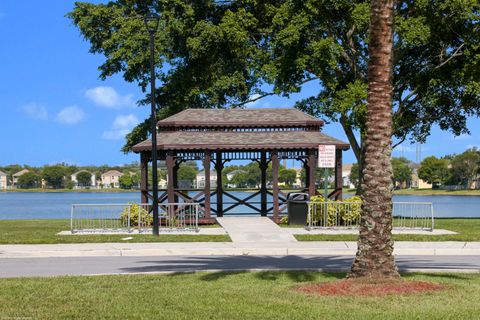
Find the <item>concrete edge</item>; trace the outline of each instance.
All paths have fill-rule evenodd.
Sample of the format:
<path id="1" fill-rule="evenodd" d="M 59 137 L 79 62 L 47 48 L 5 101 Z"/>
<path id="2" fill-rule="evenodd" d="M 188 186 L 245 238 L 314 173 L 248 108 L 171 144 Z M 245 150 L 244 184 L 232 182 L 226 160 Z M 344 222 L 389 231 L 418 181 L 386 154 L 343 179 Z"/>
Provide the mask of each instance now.
<path id="1" fill-rule="evenodd" d="M 83 257 L 120 256 L 187 256 L 235 256 L 242 255 L 263 256 L 267 255 L 272 256 L 305 255 L 327 256 L 338 255 L 355 255 L 357 249 L 346 249 L 304 248 L 293 247 L 265 248 L 244 247 L 240 248 L 231 247 L 213 248 L 163 248 L 141 249 L 118 249 L 112 248 L 106 249 L 80 250 L 11 250 L 0 252 L 0 259 L 17 258 L 41 258 L 64 257 Z M 414 255 L 437 256 L 443 255 L 456 256 L 465 256 L 480 255 L 480 249 L 453 249 L 421 248 L 417 249 L 411 248 L 399 249 L 394 251 L 394 256 Z"/>
<path id="2" fill-rule="evenodd" d="M 52 275 L 40 276 L 43 278 L 75 277 L 87 277 L 110 276 L 124 276 L 147 275 L 162 275 L 185 274 L 210 273 L 226 273 L 249 272 L 265 272 L 298 271 L 311 272 L 334 273 L 347 273 L 351 268 L 238 268 L 236 269 L 230 269 L 226 270 L 222 269 L 188 270 L 172 271 L 158 271 L 142 272 L 120 273 L 105 273 L 77 275 Z M 458 273 L 473 274 L 480 273 L 480 269 L 469 269 L 451 268 L 447 269 L 435 268 L 430 269 L 426 268 L 399 268 L 399 273 L 404 274 L 420 273 L 423 274 L 443 274 Z M 15 278 L 36 278 L 39 276 L 21 276 Z"/>

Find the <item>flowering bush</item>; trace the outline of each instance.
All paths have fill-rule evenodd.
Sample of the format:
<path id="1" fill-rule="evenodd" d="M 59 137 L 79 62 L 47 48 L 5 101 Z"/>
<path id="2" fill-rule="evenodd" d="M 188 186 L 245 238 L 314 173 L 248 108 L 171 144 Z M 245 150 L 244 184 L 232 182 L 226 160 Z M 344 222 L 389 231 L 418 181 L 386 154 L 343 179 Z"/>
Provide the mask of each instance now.
<path id="1" fill-rule="evenodd" d="M 313 223 L 322 226 L 327 226 L 350 225 L 355 223 L 361 215 L 361 198 L 358 196 L 351 197 L 341 201 L 333 201 L 328 199 L 325 202 L 325 198 L 320 195 L 310 197 L 310 201 L 316 203 L 322 203 L 324 204 L 311 205 L 309 208 L 309 214 Z M 336 204 L 339 202 L 346 203 L 344 204 Z"/>
<path id="2" fill-rule="evenodd" d="M 123 225 L 126 226 L 128 225 L 128 215 L 130 211 L 130 226 L 138 226 L 139 215 L 140 213 L 140 218 L 144 225 L 148 226 L 152 225 L 153 221 L 153 217 L 148 213 L 148 211 L 140 207 L 139 205 L 135 204 L 131 204 L 131 205 L 123 210 L 120 217 Z"/>

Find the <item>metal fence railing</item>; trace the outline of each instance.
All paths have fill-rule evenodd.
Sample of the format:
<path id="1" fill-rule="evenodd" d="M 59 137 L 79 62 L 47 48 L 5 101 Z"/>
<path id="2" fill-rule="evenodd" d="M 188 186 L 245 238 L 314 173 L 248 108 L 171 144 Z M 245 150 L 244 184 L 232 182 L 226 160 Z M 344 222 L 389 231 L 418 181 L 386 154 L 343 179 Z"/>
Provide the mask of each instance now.
<path id="1" fill-rule="evenodd" d="M 423 230 L 434 230 L 434 215 L 433 204 L 428 202 L 393 202 L 393 227 L 396 228 L 422 229 Z"/>
<path id="2" fill-rule="evenodd" d="M 176 230 L 180 229 L 187 230 L 198 230 L 198 222 L 200 211 L 200 203 L 169 203 L 167 204 L 159 204 L 159 208 L 160 228 L 166 230 Z"/>
<path id="3" fill-rule="evenodd" d="M 356 228 L 360 225 L 361 209 L 361 202 L 348 202 L 333 201 L 329 202 L 308 202 L 307 229 L 334 228 Z M 434 229 L 434 216 L 432 203 L 416 202 L 393 202 L 393 228 L 432 230 Z"/>
<path id="4" fill-rule="evenodd" d="M 72 233 L 131 233 L 135 232 L 142 233 L 146 233 L 151 232 L 153 223 L 152 208 L 151 204 L 131 204 L 73 204 L 71 208 L 71 217 L 70 228 Z M 169 204 L 159 204 L 159 231 L 175 231 L 179 230 L 192 231 L 198 231 L 198 218 L 200 210 L 198 203 L 173 203 Z"/>

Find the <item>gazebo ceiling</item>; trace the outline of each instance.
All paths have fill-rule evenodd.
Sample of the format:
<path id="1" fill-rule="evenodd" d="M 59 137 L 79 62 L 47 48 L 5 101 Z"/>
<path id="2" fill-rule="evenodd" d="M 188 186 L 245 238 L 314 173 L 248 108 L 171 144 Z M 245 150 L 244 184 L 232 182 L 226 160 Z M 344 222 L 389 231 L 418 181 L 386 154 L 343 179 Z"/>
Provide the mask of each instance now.
<path id="1" fill-rule="evenodd" d="M 324 134 L 318 131 L 256 131 L 252 132 L 234 131 L 169 131 L 167 132 L 160 132 L 157 136 L 157 144 L 158 150 L 268 150 L 299 149 L 308 149 L 317 148 L 320 144 L 331 145 L 335 145 L 340 149 L 348 150 L 349 144 Z M 149 139 L 138 144 L 133 147 L 134 152 L 151 151 L 151 140 Z"/>
<path id="2" fill-rule="evenodd" d="M 164 128 L 179 127 L 235 127 L 239 128 L 250 127 L 308 127 L 315 126 L 319 127 L 323 126 L 324 122 L 309 115 L 299 110 L 291 108 L 259 108 L 257 109 L 187 109 L 163 120 L 159 121 L 157 125 L 160 129 Z"/>

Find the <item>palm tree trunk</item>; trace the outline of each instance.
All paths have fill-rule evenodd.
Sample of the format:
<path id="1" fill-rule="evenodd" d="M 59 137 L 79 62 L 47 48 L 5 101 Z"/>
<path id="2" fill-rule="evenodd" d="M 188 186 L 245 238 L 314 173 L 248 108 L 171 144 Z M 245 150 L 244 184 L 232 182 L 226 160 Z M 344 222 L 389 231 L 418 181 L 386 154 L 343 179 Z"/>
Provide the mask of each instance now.
<path id="1" fill-rule="evenodd" d="M 392 180 L 391 152 L 392 146 L 391 138 L 392 132 L 392 70 L 393 14 L 394 0 L 371 0 L 369 51 L 368 80 L 369 84 L 368 95 L 365 146 L 365 157 L 362 187 L 362 214 L 356 258 L 352 266 L 349 277 L 367 277 L 378 278 L 399 277 L 393 254 L 392 225 L 392 193 L 393 189 Z"/>

